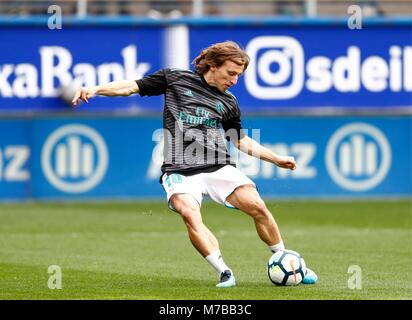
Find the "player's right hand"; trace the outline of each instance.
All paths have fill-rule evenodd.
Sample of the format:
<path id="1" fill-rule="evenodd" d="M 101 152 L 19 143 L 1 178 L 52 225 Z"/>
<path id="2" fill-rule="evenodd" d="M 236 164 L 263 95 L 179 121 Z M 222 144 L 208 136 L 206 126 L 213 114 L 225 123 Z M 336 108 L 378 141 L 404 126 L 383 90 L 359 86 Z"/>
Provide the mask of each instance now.
<path id="1" fill-rule="evenodd" d="M 77 90 L 72 100 L 72 104 L 73 106 L 77 106 L 80 102 L 80 100 L 82 100 L 87 103 L 89 102 L 87 101 L 95 95 L 95 92 L 91 89 L 85 88 L 81 88 Z"/>
<path id="2" fill-rule="evenodd" d="M 287 169 L 294 170 L 297 168 L 296 162 L 293 156 L 279 156 L 276 162 L 276 164 L 278 167 Z"/>

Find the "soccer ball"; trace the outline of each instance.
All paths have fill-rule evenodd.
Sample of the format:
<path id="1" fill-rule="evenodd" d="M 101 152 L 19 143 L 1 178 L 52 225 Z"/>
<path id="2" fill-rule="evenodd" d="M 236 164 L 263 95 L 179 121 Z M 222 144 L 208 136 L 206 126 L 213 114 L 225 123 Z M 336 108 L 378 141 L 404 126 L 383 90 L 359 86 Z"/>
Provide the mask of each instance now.
<path id="1" fill-rule="evenodd" d="M 299 253 L 291 250 L 280 250 L 271 256 L 268 263 L 267 268 L 268 276 L 270 280 L 273 284 L 279 285 L 288 286 L 298 285 L 303 279 L 306 272 L 306 265 L 304 260 Z"/>

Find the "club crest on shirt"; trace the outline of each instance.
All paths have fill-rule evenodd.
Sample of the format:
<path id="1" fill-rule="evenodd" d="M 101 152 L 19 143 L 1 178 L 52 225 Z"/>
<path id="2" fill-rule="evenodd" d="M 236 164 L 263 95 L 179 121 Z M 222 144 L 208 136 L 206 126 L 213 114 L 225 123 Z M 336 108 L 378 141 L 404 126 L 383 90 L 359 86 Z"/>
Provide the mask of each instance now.
<path id="1" fill-rule="evenodd" d="M 223 105 L 221 101 L 218 101 L 216 104 L 216 109 L 219 114 L 221 114 L 223 107 Z"/>

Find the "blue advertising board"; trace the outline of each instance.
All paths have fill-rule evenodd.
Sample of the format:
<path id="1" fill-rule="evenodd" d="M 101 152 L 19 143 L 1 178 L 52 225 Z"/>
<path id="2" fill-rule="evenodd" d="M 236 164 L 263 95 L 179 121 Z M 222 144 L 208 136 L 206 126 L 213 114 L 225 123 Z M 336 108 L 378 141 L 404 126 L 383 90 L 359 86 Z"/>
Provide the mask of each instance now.
<path id="1" fill-rule="evenodd" d="M 0 199 L 27 199 L 31 198 L 31 183 L 32 179 L 31 162 L 32 158 L 31 151 L 31 146 L 29 138 L 31 131 L 31 125 L 29 120 L 10 120 L 4 119 L 0 121 Z"/>
<path id="2" fill-rule="evenodd" d="M 136 199 L 165 197 L 159 181 L 163 147 L 161 118 L 155 117 L 150 118 L 132 117 L 90 118 L 84 117 L 43 117 L 30 120 L 0 120 L 0 199 L 104 199 L 127 198 Z M 410 197 L 412 193 L 411 182 L 411 134 L 412 126 L 411 118 L 406 116 L 378 117 L 244 117 L 243 122 L 247 135 L 279 154 L 294 156 L 299 168 L 292 172 L 243 154 L 239 155 L 234 151 L 233 156 L 238 162 L 238 167 L 255 181 L 261 194 L 266 197 L 284 198 L 389 197 Z"/>
<path id="3" fill-rule="evenodd" d="M 324 24 L 320 21 L 311 23 L 276 23 L 249 21 L 226 23 L 224 19 L 214 20 L 200 20 L 190 21 L 182 20 L 180 27 L 172 30 L 180 21 L 171 24 L 153 21 L 139 24 L 128 23 L 117 25 L 108 21 L 98 24 L 71 23 L 60 30 L 47 30 L 47 20 L 42 24 L 28 25 L 0 24 L 0 42 L 8 49 L 0 51 L 0 112 L 36 110 L 66 111 L 75 88 L 107 83 L 112 80 L 140 78 L 165 67 L 178 67 L 172 64 L 178 59 L 180 65 L 189 66 L 191 61 L 204 48 L 214 43 L 233 39 L 245 48 L 251 59 L 249 67 L 232 91 L 236 95 L 243 112 L 293 111 L 343 109 L 347 111 L 369 109 L 412 113 L 412 36 L 411 23 L 391 24 L 384 20 L 357 30 L 350 30 L 345 23 L 332 23 Z M 148 113 L 162 111 L 163 97 L 135 97 L 125 100 L 97 97 L 94 103 L 95 110 L 119 110 Z"/>
<path id="4" fill-rule="evenodd" d="M 24 111 L 28 110 L 43 111 L 67 111 L 75 89 L 83 86 L 90 87 L 107 83 L 111 81 L 130 79 L 138 79 L 149 73 L 157 71 L 163 66 L 162 43 L 164 28 L 158 27 L 121 28 L 105 27 L 70 27 L 59 30 L 50 30 L 45 27 L 40 27 L 18 26 L 20 27 L 0 27 L 0 43 L 8 48 L 0 52 L 0 111 Z M 97 97 L 94 102 L 94 107 L 101 110 L 125 109 L 139 111 L 143 109 L 148 111 L 155 106 L 157 111 L 162 104 L 162 97 L 153 97 L 150 101 L 146 99 L 130 99 L 121 101 L 104 97 Z"/>
<path id="5" fill-rule="evenodd" d="M 199 51 L 213 43 L 221 42 L 229 39 L 234 40 L 244 47 L 251 59 L 249 67 L 245 74 L 231 90 L 237 97 L 243 109 L 252 111 L 278 109 L 328 108 L 335 107 L 346 109 L 412 107 L 412 30 L 408 27 L 370 27 L 359 30 L 351 30 L 345 26 L 299 26 L 257 27 L 245 26 L 241 27 L 212 27 L 206 28 L 190 27 L 190 50 L 193 59 Z"/>
<path id="6" fill-rule="evenodd" d="M 249 132 L 253 132 L 253 128 L 260 128 L 260 140 L 262 144 L 279 154 L 289 154 L 295 157 L 298 167 L 295 171 L 280 169 L 272 165 L 251 157 L 245 157 L 245 163 L 240 165 L 241 170 L 253 178 L 257 183 L 262 194 L 271 197 L 275 196 L 292 198 L 299 197 L 344 197 L 411 196 L 411 127 L 412 122 L 411 118 L 387 117 L 280 117 L 275 119 L 253 118 L 245 119 L 244 126 L 250 128 Z"/>
<path id="7" fill-rule="evenodd" d="M 66 119 L 59 121 L 55 119 L 48 119 L 38 120 L 33 123 L 33 173 L 33 196 L 37 198 L 68 197 L 76 198 L 137 197 L 146 197 L 157 196 L 161 194 L 161 186 L 157 181 L 159 177 L 158 172 L 150 175 L 152 154 L 155 143 L 152 139 L 156 132 L 162 131 L 162 123 L 160 118 L 117 118 L 113 119 Z"/>

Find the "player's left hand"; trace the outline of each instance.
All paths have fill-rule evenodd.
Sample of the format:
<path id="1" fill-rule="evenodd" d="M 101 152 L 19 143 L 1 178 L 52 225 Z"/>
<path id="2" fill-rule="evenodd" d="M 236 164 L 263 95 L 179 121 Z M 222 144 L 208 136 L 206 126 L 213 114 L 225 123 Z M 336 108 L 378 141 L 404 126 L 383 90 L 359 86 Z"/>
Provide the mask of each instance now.
<path id="1" fill-rule="evenodd" d="M 297 167 L 294 157 L 290 156 L 281 156 L 277 159 L 276 164 L 277 166 L 283 168 L 293 170 L 295 170 Z"/>

